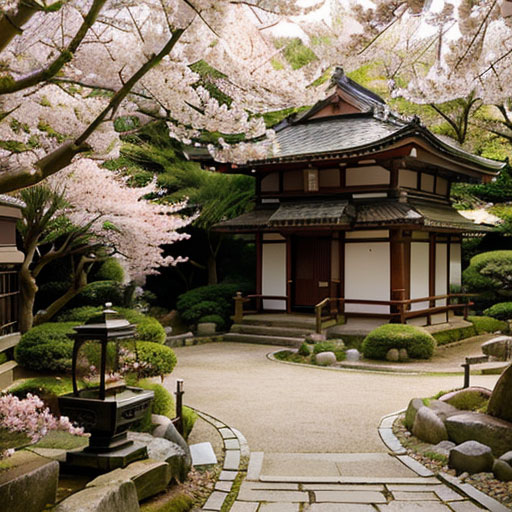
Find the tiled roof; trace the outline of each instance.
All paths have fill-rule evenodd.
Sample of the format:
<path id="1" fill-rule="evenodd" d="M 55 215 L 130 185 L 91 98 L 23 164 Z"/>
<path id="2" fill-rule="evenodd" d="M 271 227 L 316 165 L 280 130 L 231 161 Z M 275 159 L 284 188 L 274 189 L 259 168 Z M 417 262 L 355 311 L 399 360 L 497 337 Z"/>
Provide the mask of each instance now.
<path id="1" fill-rule="evenodd" d="M 334 200 L 330 201 L 322 201 L 294 203 L 282 203 L 277 210 L 271 216 L 269 220 L 269 226 L 273 227 L 278 226 L 316 225 L 327 224 L 331 225 L 350 224 L 352 207 L 347 200 Z"/>
<path id="2" fill-rule="evenodd" d="M 383 201 L 369 204 L 359 204 L 357 208 L 356 224 L 360 225 L 365 224 L 385 223 L 389 222 L 396 223 L 398 222 L 403 223 L 420 223 L 423 217 L 412 208 L 410 204 L 406 203 L 401 203 L 394 201 Z"/>
<path id="3" fill-rule="evenodd" d="M 12 196 L 7 195 L 3 194 L 0 194 L 0 203 L 1 205 L 18 207 L 19 208 L 23 208 L 26 206 L 24 202 L 23 201 Z"/>

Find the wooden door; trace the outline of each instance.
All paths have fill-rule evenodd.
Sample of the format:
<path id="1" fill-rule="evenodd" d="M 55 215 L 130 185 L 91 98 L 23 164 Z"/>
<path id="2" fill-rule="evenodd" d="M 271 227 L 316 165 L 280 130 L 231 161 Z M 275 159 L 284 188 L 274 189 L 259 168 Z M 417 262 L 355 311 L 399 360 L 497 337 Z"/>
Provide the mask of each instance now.
<path id="1" fill-rule="evenodd" d="M 294 290 L 293 305 L 299 307 L 310 307 L 314 306 L 329 295 L 331 239 L 327 238 L 305 237 L 299 237 L 295 240 L 293 252 L 294 254 L 293 276 Z"/>

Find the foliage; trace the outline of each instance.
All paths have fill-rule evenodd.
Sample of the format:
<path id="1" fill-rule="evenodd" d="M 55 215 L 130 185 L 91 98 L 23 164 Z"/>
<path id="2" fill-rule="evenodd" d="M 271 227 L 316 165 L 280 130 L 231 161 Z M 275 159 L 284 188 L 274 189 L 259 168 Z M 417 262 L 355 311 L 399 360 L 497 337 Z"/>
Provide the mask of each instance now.
<path id="1" fill-rule="evenodd" d="M 83 306 L 71 309 L 70 309 L 59 314 L 57 318 L 56 317 L 57 322 L 71 322 L 84 323 L 91 318 L 101 313 L 102 308 L 98 306 Z"/>
<path id="2" fill-rule="evenodd" d="M 20 398 L 25 398 L 29 393 L 40 397 L 44 399 L 49 396 L 53 396 L 57 397 L 72 391 L 72 383 L 70 378 L 57 378 L 53 377 L 40 377 L 24 379 L 24 380 L 16 382 L 9 390 L 11 394 Z"/>
<path id="3" fill-rule="evenodd" d="M 336 346 L 333 342 L 329 341 L 322 341 L 324 342 L 319 342 L 314 345 L 313 348 L 313 353 L 316 354 L 323 352 L 329 351 L 333 352 L 336 350 Z"/>
<path id="4" fill-rule="evenodd" d="M 207 315 L 215 315 L 224 316 L 225 312 L 229 306 L 225 301 L 219 300 L 218 302 L 210 301 L 200 301 L 181 313 L 181 318 L 190 325 L 197 324 L 200 318 Z"/>
<path id="5" fill-rule="evenodd" d="M 459 341 L 476 335 L 476 331 L 474 326 L 470 326 L 466 327 L 460 327 L 455 329 L 451 329 L 443 331 L 434 332 L 432 335 L 436 341 L 438 346 L 439 346 Z"/>
<path id="6" fill-rule="evenodd" d="M 477 334 L 492 333 L 500 331 L 503 332 L 507 332 L 508 328 L 508 324 L 506 322 L 502 321 L 486 316 L 468 316 L 468 320 L 473 324 L 477 332 Z"/>
<path id="7" fill-rule="evenodd" d="M 449 404 L 461 410 L 467 410 L 472 411 L 485 412 L 488 402 L 488 397 L 477 391 L 470 390 L 470 391 L 458 393 L 448 401 Z"/>
<path id="8" fill-rule="evenodd" d="M 223 331 L 225 328 L 225 322 L 221 315 L 215 314 L 209 314 L 199 318 L 198 323 L 215 323 L 217 332 L 218 331 Z"/>
<path id="9" fill-rule="evenodd" d="M 162 380 L 164 376 L 172 372 L 177 362 L 177 360 L 173 350 L 169 347 L 157 343 L 145 341 L 138 341 L 136 345 L 137 349 L 137 360 L 148 364 L 150 368 L 141 375 L 141 377 L 153 377 L 160 376 Z"/>
<path id="10" fill-rule="evenodd" d="M 194 505 L 194 500 L 189 496 L 185 494 L 180 494 L 174 497 L 169 501 L 164 502 L 166 503 L 157 502 L 159 503 L 145 503 L 141 504 L 141 512 L 187 512 L 191 511 Z"/>
<path id="11" fill-rule="evenodd" d="M 508 164 L 500 173 L 496 179 L 490 182 L 471 186 L 470 188 L 470 192 L 483 201 L 492 202 L 496 203 L 509 201 L 512 196 L 512 169 Z"/>
<path id="12" fill-rule="evenodd" d="M 71 368 L 71 362 L 73 342 L 67 335 L 74 332 L 73 327 L 77 325 L 77 322 L 64 322 L 60 323 L 46 323 L 35 327 L 23 335 L 15 349 L 15 359 L 21 366 L 32 370 L 44 372 L 68 372 Z"/>
<path id="13" fill-rule="evenodd" d="M 166 338 L 166 334 L 164 328 L 156 318 L 146 316 L 136 324 L 136 332 L 137 338 L 143 341 L 148 341 L 158 343 L 164 343 Z"/>
<path id="14" fill-rule="evenodd" d="M 108 281 L 95 281 L 87 285 L 73 300 L 73 305 L 88 306 L 103 306 L 106 302 L 110 302 L 114 305 L 122 305 L 124 297 L 122 286 L 116 281 L 112 280 Z"/>
<path id="15" fill-rule="evenodd" d="M 375 329 L 368 334 L 363 343 L 362 350 L 365 357 L 371 359 L 379 359 L 384 360 L 388 351 L 392 348 L 400 349 L 403 348 L 407 349 L 410 358 L 424 359 L 428 359 L 433 355 L 436 344 L 435 339 L 425 330 L 415 326 L 398 324 L 385 324 Z"/>
<path id="16" fill-rule="evenodd" d="M 93 277 L 95 281 L 113 281 L 118 283 L 122 283 L 124 278 L 124 272 L 123 268 L 119 262 L 118 258 L 109 258 L 104 261 L 96 272 L 95 272 Z"/>
<path id="17" fill-rule="evenodd" d="M 307 356 L 311 355 L 311 350 L 308 344 L 304 341 L 300 346 L 298 350 L 298 354 L 302 356 Z"/>
<path id="18" fill-rule="evenodd" d="M 504 321 L 512 319 L 512 302 L 500 302 L 502 303 L 497 303 L 492 306 L 484 311 L 484 315 L 495 318 L 499 320 L 503 320 Z"/>
<path id="19" fill-rule="evenodd" d="M 295 70 L 299 69 L 317 59 L 317 57 L 313 51 L 303 43 L 300 38 L 282 38 L 276 40 L 275 43 L 276 48 L 281 49 L 284 57 L 290 66 Z"/>

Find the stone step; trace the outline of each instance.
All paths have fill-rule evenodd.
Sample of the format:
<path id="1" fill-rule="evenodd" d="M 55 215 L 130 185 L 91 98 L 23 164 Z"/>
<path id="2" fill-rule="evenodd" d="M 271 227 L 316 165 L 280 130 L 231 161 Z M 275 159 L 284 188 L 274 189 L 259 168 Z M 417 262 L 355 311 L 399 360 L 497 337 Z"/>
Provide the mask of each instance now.
<path id="1" fill-rule="evenodd" d="M 300 338 L 314 331 L 314 329 L 293 327 L 271 326 L 265 325 L 247 324 L 241 323 L 243 324 L 233 324 L 229 332 L 233 332 L 245 334 L 251 334 L 286 337 Z"/>
<path id="2" fill-rule="evenodd" d="M 248 315 L 243 317 L 242 324 L 245 325 L 252 325 L 263 326 L 301 329 L 310 332 L 314 332 L 316 325 L 314 318 L 302 318 L 290 317 L 292 318 L 281 317 L 277 315 L 274 319 L 272 315 Z M 259 319 L 258 316 L 264 317 Z"/>
<path id="3" fill-rule="evenodd" d="M 247 334 L 231 332 L 224 335 L 224 341 L 231 342 L 254 343 L 258 344 L 271 345 L 294 347 L 298 347 L 303 343 L 303 338 L 294 337 L 272 336 L 267 335 Z"/>

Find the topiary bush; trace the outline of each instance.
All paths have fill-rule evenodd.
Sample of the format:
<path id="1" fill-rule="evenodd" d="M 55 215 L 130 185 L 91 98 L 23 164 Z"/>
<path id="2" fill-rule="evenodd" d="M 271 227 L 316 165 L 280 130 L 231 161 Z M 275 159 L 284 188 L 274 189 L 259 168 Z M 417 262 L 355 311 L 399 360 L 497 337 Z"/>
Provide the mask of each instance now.
<path id="1" fill-rule="evenodd" d="M 189 308 L 181 314 L 181 318 L 189 325 L 198 323 L 199 319 L 207 315 L 218 315 L 222 317 L 225 313 L 226 309 L 226 306 L 221 299 L 219 302 L 209 301 L 202 301 L 197 303 Z"/>
<path id="2" fill-rule="evenodd" d="M 483 311 L 484 315 L 503 321 L 512 319 L 512 302 L 500 302 L 502 303 L 497 303 Z"/>
<path id="3" fill-rule="evenodd" d="M 95 316 L 100 314 L 103 308 L 99 306 L 84 306 L 70 309 L 59 314 L 56 318 L 57 322 L 75 322 L 84 323 L 91 318 Z"/>
<path id="4" fill-rule="evenodd" d="M 165 330 L 158 320 L 156 318 L 144 316 L 136 325 L 137 338 L 142 341 L 148 341 L 158 343 L 163 343 L 166 339 L 166 335 Z"/>
<path id="5" fill-rule="evenodd" d="M 487 316 L 468 316 L 468 320 L 473 324 L 478 334 L 489 333 L 493 333 L 498 331 L 507 332 L 508 330 L 508 325 L 505 321 L 501 321 Z"/>
<path id="6" fill-rule="evenodd" d="M 15 358 L 20 366 L 37 371 L 46 372 L 50 371 L 57 372 L 69 372 L 71 369 L 71 365 L 73 342 L 67 335 L 74 332 L 73 327 L 79 324 L 79 322 L 49 322 L 35 327 L 31 329 L 21 337 L 20 341 L 15 349 Z"/>
<path id="7" fill-rule="evenodd" d="M 124 289 L 118 282 L 111 280 L 106 281 L 96 281 L 88 284 L 72 301 L 72 305 L 76 307 L 83 306 L 104 306 L 105 303 L 110 302 L 114 305 L 122 305 L 124 302 Z"/>
<path id="8" fill-rule="evenodd" d="M 110 258 L 103 262 L 93 277 L 95 281 L 113 281 L 118 283 L 122 283 L 124 279 L 124 270 L 117 258 Z"/>
<path id="9" fill-rule="evenodd" d="M 160 376 L 162 380 L 164 376 L 171 373 L 176 365 L 177 361 L 174 351 L 169 347 L 157 343 L 145 341 L 138 341 L 136 345 L 137 349 L 137 358 L 139 362 L 147 363 L 150 367 L 143 371 L 143 377 L 153 377 Z"/>
<path id="10" fill-rule="evenodd" d="M 225 328 L 225 322 L 221 315 L 215 314 L 210 314 L 202 317 L 198 320 L 198 323 L 215 323 L 217 332 L 218 331 L 223 331 Z"/>
<path id="11" fill-rule="evenodd" d="M 374 359 L 385 360 L 388 351 L 393 348 L 399 349 L 403 348 L 407 349 L 410 358 L 423 359 L 428 359 L 433 355 L 436 345 L 435 339 L 425 330 L 415 326 L 399 324 L 385 324 L 375 329 L 369 333 L 363 342 L 362 349 L 364 356 L 369 359 Z"/>

